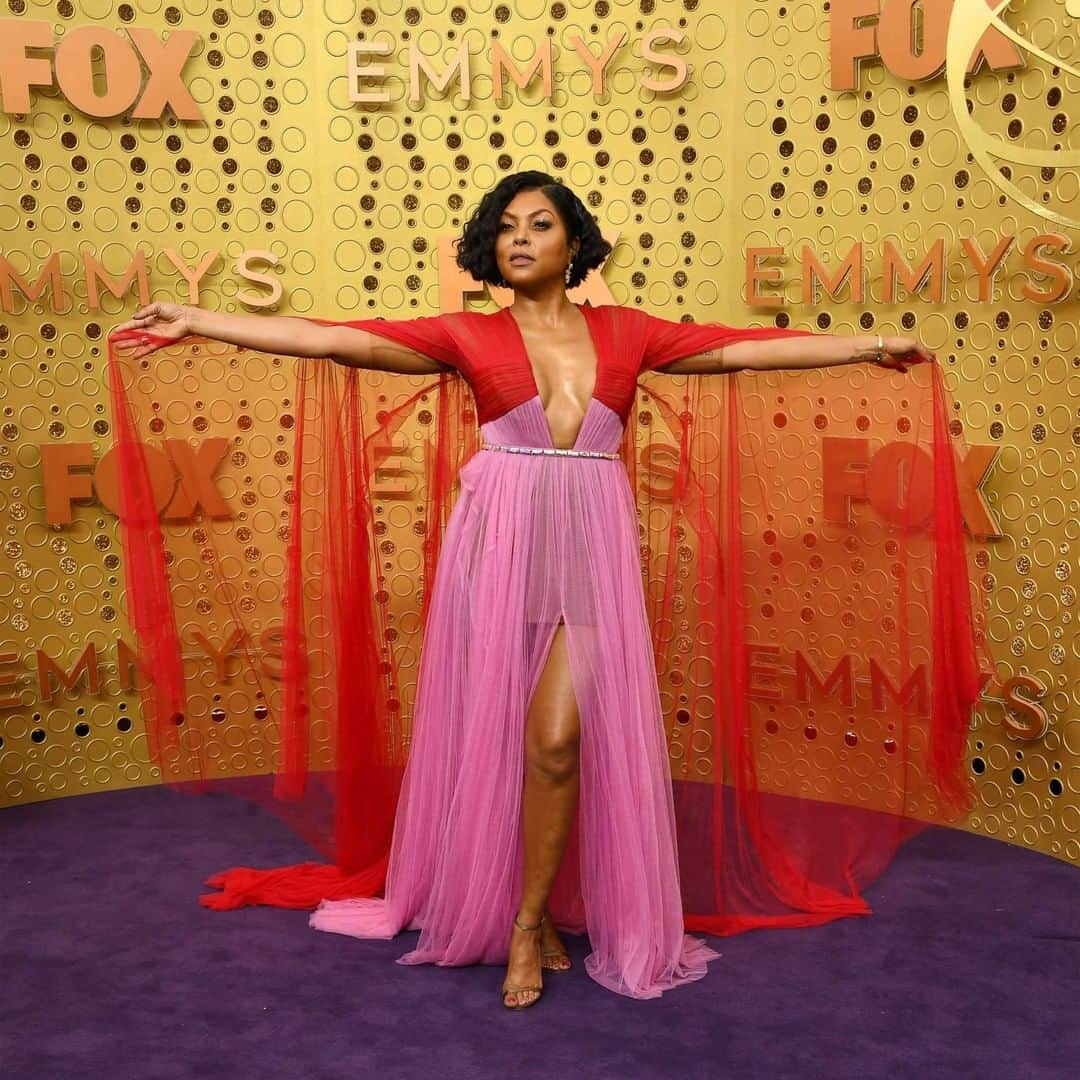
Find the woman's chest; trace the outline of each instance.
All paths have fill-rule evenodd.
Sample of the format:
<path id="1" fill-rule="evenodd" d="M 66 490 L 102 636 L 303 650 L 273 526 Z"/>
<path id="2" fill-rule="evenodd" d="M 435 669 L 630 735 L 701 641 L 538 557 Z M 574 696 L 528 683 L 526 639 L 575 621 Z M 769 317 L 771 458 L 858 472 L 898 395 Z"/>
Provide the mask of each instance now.
<path id="1" fill-rule="evenodd" d="M 575 320 L 573 325 L 550 329 L 519 327 L 522 348 L 518 360 L 528 366 L 536 392 L 545 411 L 549 414 L 583 414 L 595 392 L 599 376 L 600 360 L 597 349 L 585 323 Z"/>
<path id="2" fill-rule="evenodd" d="M 517 327 L 505 311 L 498 317 L 488 317 L 493 321 L 501 319 L 501 325 L 491 326 L 485 338 L 477 337 L 469 354 L 466 375 L 476 398 L 480 424 L 494 419 L 534 396 L 538 397 L 554 428 L 559 424 L 573 431 L 594 398 L 626 420 L 634 398 L 639 365 L 617 341 L 610 341 L 594 315 L 588 338 L 569 326 L 561 332 L 549 332 Z"/>

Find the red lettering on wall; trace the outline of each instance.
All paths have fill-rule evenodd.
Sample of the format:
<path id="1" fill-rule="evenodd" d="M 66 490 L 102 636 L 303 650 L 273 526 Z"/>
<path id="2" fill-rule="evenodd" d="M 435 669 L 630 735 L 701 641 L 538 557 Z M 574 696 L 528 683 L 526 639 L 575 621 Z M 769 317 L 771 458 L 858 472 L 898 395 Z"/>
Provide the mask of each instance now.
<path id="1" fill-rule="evenodd" d="M 868 502 L 880 518 L 913 528 L 929 524 L 933 508 L 933 466 L 927 453 L 912 443 L 892 442 L 871 453 L 868 439 L 825 435 L 822 440 L 823 497 L 824 516 L 828 520 L 849 525 L 853 522 L 855 502 Z M 959 503 L 964 522 L 973 536 L 984 538 L 998 537 L 1002 534 L 981 491 L 981 486 L 998 450 L 997 446 L 980 444 L 970 447 L 958 463 Z"/>
<path id="2" fill-rule="evenodd" d="M 196 643 L 202 648 L 213 664 L 217 681 L 223 684 L 231 680 L 227 669 L 227 662 L 229 657 L 246 636 L 245 631 L 241 628 L 235 628 L 220 648 L 214 646 L 201 631 L 195 631 L 193 637 Z"/>
<path id="3" fill-rule="evenodd" d="M 782 690 L 774 683 L 781 671 L 775 663 L 766 663 L 756 659 L 756 654 L 764 657 L 775 658 L 781 653 L 778 645 L 747 643 L 746 648 L 749 692 L 752 697 L 763 700 L 777 701 L 782 700 Z M 769 679 L 769 685 L 763 686 L 755 681 L 759 679 Z"/>
<path id="4" fill-rule="evenodd" d="M 43 700 L 51 703 L 57 694 L 50 677 L 54 675 L 64 689 L 74 689 L 76 684 L 83 675 L 87 675 L 89 692 L 96 695 L 99 690 L 99 673 L 94 642 L 89 642 L 69 673 L 65 672 L 59 664 L 40 649 L 36 650 L 36 655 L 40 694 Z"/>
<path id="5" fill-rule="evenodd" d="M 0 96 L 4 113 L 28 114 L 31 110 L 31 86 L 52 87 L 54 79 L 69 103 L 90 116 L 102 118 L 118 116 L 130 110 L 132 119 L 159 119 L 168 106 L 178 120 L 203 120 L 202 112 L 182 80 L 181 70 L 202 38 L 194 31 L 174 29 L 163 43 L 154 30 L 128 26 L 129 42 L 117 32 L 96 24 L 72 27 L 54 48 L 52 23 L 41 20 L 7 19 L 0 22 Z M 54 50 L 54 60 L 26 55 L 29 49 Z M 147 68 L 148 77 L 144 87 L 140 58 Z"/>
<path id="6" fill-rule="evenodd" d="M 829 12 L 830 38 L 830 87 L 835 90 L 856 90 L 859 84 L 859 70 L 862 62 L 878 57 L 891 73 L 906 81 L 922 81 L 939 75 L 945 67 L 948 29 L 952 14 L 953 0 L 843 0 L 833 0 Z M 981 36 L 966 66 L 967 74 L 973 73 L 984 61 L 993 71 L 1024 67 L 1024 60 L 1016 45 L 992 25 Z M 996 8 L 1000 0 L 985 0 L 989 7 Z"/>
<path id="7" fill-rule="evenodd" d="M 886 709 L 886 695 L 897 704 L 911 706 L 914 697 L 914 708 L 917 713 L 924 715 L 929 714 L 929 695 L 925 665 L 919 665 L 912 670 L 907 679 L 900 687 L 895 687 L 881 666 L 874 657 L 869 657 L 872 701 L 875 708 L 882 711 Z"/>
<path id="8" fill-rule="evenodd" d="M 20 708 L 22 704 L 20 695 L 16 693 L 0 697 L 0 710 Z M 18 672 L 0 671 L 0 687 L 8 687 L 17 686 L 20 681 Z M 19 653 L 12 651 L 2 651 L 0 655 L 0 667 L 19 664 Z"/>
<path id="9" fill-rule="evenodd" d="M 1047 686 L 1034 676 L 1018 675 L 1010 678 L 1002 685 L 1006 708 L 1002 723 L 1008 731 L 1017 737 L 1029 741 L 1039 739 L 1046 735 L 1050 722 L 1048 713 L 1042 706 L 1020 692 L 1023 691 L 1037 697 L 1042 697 L 1046 692 Z"/>
<path id="10" fill-rule="evenodd" d="M 224 438 L 209 438 L 193 445 L 182 438 L 165 440 L 166 451 L 144 443 L 144 451 L 154 503 L 166 521 L 191 521 L 199 512 L 211 519 L 230 519 L 233 513 L 214 482 L 214 474 L 228 452 L 229 441 Z M 119 457 L 116 448 L 107 451 L 95 464 L 91 443 L 67 443 L 63 444 L 42 444 L 40 448 L 46 523 L 53 525 L 70 525 L 74 518 L 72 503 L 78 500 L 96 500 L 119 517 L 120 497 L 118 479 Z"/>
<path id="11" fill-rule="evenodd" d="M 819 675 L 814 666 L 802 652 L 795 652 L 795 663 L 796 697 L 800 702 L 809 703 L 812 699 L 811 686 L 812 684 L 823 697 L 835 693 L 838 686 L 841 691 L 840 700 L 847 708 L 855 705 L 855 685 L 853 672 L 852 657 L 848 655 L 842 656 L 826 680 Z"/>
<path id="12" fill-rule="evenodd" d="M 116 643 L 118 676 L 118 685 L 120 690 L 129 691 L 136 688 L 136 675 L 147 681 L 152 681 L 153 675 L 152 670 L 142 664 L 133 648 L 124 639 L 118 639 Z"/>

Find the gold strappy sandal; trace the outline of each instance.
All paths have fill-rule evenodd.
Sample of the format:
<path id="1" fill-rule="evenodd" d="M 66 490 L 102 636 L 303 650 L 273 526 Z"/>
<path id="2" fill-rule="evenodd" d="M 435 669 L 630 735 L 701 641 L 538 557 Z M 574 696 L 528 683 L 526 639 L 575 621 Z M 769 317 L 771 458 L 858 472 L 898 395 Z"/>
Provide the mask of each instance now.
<path id="1" fill-rule="evenodd" d="M 541 969 L 558 973 L 565 973 L 572 969 L 572 962 L 568 953 L 564 950 L 555 950 L 547 952 L 541 951 Z M 545 910 L 544 919 L 548 918 L 549 913 Z M 562 961 L 566 961 L 566 965 L 561 967 Z"/>
<path id="2" fill-rule="evenodd" d="M 508 986 L 504 984 L 500 991 L 505 1009 L 518 1010 L 530 1007 L 539 1001 L 543 993 L 543 986 Z M 536 993 L 536 997 L 528 1001 L 511 1004 L 506 1001 L 506 995 L 524 993 L 526 992 Z M 513 920 L 516 927 L 525 932 L 535 932 L 541 929 L 546 917 L 546 912 L 537 924 L 531 927 L 522 925 L 518 920 L 516 914 Z"/>

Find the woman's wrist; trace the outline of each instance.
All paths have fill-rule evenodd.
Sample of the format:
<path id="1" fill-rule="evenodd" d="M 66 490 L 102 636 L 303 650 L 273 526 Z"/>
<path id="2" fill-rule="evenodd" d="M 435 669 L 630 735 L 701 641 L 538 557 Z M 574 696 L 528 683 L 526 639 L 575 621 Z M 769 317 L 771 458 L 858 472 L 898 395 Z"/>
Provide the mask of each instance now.
<path id="1" fill-rule="evenodd" d="M 884 354 L 884 338 L 878 334 L 852 336 L 852 351 L 851 362 L 879 362 Z"/>
<path id="2" fill-rule="evenodd" d="M 184 305 L 184 316 L 188 329 L 189 335 L 207 336 L 202 318 L 204 313 L 202 309 L 194 305 Z"/>

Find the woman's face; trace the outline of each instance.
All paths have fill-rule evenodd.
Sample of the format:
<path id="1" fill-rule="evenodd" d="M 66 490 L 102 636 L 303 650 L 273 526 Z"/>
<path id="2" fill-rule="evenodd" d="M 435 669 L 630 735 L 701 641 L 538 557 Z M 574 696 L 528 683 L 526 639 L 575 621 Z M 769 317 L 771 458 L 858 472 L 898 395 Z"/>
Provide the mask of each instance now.
<path id="1" fill-rule="evenodd" d="M 579 244 L 569 244 L 567 230 L 552 201 L 540 190 L 520 191 L 505 208 L 499 222 L 496 239 L 496 260 L 499 271 L 511 287 L 533 285 L 555 278 L 562 279 L 567 265 Z"/>

